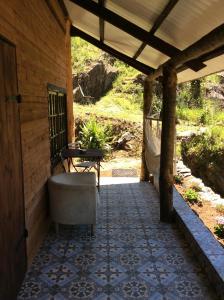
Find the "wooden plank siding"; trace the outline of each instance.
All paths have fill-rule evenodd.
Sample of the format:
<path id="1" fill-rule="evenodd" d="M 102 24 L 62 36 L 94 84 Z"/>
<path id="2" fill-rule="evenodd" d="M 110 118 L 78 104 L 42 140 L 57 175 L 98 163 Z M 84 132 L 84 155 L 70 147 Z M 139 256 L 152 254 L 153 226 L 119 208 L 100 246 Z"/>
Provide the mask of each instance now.
<path id="1" fill-rule="evenodd" d="M 49 129 L 48 118 L 48 103 L 47 84 L 50 83 L 67 89 L 68 99 L 68 121 L 69 141 L 71 141 L 73 132 L 72 91 L 72 84 L 70 60 L 70 21 L 66 19 L 57 1 L 53 0 L 48 0 L 48 5 L 45 0 L 11 0 L 9 1 L 0 1 L 0 35 L 12 42 L 16 46 L 17 64 L 18 88 L 22 101 L 20 105 L 21 132 L 24 181 L 24 192 L 26 225 L 28 232 L 27 246 L 28 260 L 31 261 L 39 246 L 48 227 L 47 194 L 46 184 L 47 180 L 51 174 L 50 157 Z M 54 14 L 49 8 L 49 3 L 54 10 Z"/>

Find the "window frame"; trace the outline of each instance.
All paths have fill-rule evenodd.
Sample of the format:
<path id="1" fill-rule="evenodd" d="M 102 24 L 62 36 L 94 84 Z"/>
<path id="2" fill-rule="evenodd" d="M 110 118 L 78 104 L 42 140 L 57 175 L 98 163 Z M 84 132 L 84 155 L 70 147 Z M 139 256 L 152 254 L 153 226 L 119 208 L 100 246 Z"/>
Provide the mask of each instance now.
<path id="1" fill-rule="evenodd" d="M 67 111 L 67 96 L 66 89 L 56 86 L 52 84 L 47 84 L 48 100 L 48 112 L 49 130 L 50 152 L 51 167 L 55 167 L 59 163 L 61 159 L 61 154 L 60 156 L 62 150 L 68 147 L 68 134 Z"/>

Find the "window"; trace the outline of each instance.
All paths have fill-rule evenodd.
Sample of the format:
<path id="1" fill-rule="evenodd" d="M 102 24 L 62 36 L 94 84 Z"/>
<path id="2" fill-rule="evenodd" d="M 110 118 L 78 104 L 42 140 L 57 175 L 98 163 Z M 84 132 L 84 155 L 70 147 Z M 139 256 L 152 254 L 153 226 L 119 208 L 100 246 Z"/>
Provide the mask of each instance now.
<path id="1" fill-rule="evenodd" d="M 48 93 L 49 115 L 49 131 L 50 135 L 51 157 L 51 163 L 54 167 L 60 160 L 60 154 L 61 150 L 67 147 L 67 116 L 66 97 L 66 93 L 65 89 L 59 88 L 55 86 L 48 84 Z"/>

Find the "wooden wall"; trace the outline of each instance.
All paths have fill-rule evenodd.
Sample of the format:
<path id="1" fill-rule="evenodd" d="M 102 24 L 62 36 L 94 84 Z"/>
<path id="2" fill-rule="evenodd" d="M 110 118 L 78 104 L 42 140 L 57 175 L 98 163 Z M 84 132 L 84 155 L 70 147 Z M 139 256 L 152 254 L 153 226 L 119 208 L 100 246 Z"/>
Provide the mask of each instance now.
<path id="1" fill-rule="evenodd" d="M 71 140 L 73 123 L 72 110 L 72 93 L 70 60 L 70 23 L 65 17 L 57 1 L 53 0 L 11 0 L 9 1 L 0 1 L 0 35 L 6 38 L 16 45 L 18 84 L 18 90 L 22 97 L 22 101 L 20 109 L 22 145 L 23 166 L 26 225 L 29 236 L 27 240 L 27 245 L 28 261 L 31 262 L 32 258 L 39 246 L 48 228 L 47 203 L 47 195 L 46 182 L 51 173 L 50 162 L 50 153 L 48 111 L 47 82 L 68 89 L 68 110 L 69 140 Z"/>

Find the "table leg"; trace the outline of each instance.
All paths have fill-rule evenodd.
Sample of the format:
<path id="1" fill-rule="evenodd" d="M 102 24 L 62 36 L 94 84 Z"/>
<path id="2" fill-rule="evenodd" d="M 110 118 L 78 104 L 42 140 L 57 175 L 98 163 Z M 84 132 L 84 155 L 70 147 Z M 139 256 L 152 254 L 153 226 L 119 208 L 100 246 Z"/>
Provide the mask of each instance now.
<path id="1" fill-rule="evenodd" d="M 98 161 L 97 164 L 97 168 L 98 182 L 98 191 L 100 188 L 100 161 Z"/>

